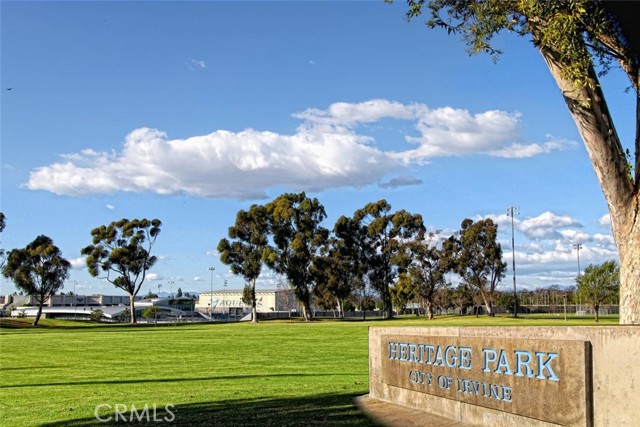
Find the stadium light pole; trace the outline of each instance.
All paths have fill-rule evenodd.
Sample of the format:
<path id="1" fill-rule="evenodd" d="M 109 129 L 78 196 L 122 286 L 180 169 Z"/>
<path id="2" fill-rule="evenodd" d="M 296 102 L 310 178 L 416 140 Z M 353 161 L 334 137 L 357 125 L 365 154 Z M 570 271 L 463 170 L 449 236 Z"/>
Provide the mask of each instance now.
<path id="1" fill-rule="evenodd" d="M 207 269 L 211 271 L 210 291 L 210 301 L 209 308 L 210 320 L 212 320 L 212 304 L 213 284 L 213 276 L 215 268 L 215 267 L 212 266 Z"/>
<path id="2" fill-rule="evenodd" d="M 513 280 L 514 302 L 514 318 L 518 317 L 517 316 L 517 302 L 516 279 L 515 256 L 514 229 L 514 215 L 519 215 L 519 208 L 512 206 L 507 209 L 507 213 L 511 216 L 512 242 L 512 260 Z"/>
<path id="3" fill-rule="evenodd" d="M 579 256 L 580 250 L 581 249 L 583 245 L 581 243 L 577 243 L 572 246 L 577 250 L 577 254 L 578 272 L 578 277 L 580 277 L 581 271 L 580 264 L 580 260 Z"/>
<path id="4" fill-rule="evenodd" d="M 580 261 L 579 254 L 581 249 L 583 245 L 581 243 L 577 243 L 572 246 L 576 249 L 577 253 L 578 273 L 577 278 L 579 279 L 581 274 Z M 580 295 L 576 285 L 576 294 L 579 300 Z M 581 308 L 580 306 L 580 302 L 578 301 L 579 308 Z"/>

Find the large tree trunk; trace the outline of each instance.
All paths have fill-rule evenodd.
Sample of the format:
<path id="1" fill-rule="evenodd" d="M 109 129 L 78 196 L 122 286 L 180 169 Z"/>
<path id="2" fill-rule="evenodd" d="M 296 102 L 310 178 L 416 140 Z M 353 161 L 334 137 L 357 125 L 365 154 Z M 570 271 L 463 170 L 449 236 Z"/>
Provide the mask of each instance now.
<path id="1" fill-rule="evenodd" d="M 130 294 L 130 324 L 136 324 L 137 322 L 135 312 L 135 305 L 134 300 L 135 302 L 135 296 L 132 294 Z"/>
<path id="2" fill-rule="evenodd" d="M 426 300 L 425 303 L 426 311 L 426 315 L 428 319 L 429 320 L 433 320 L 433 314 L 432 303 L 430 300 Z"/>
<path id="3" fill-rule="evenodd" d="M 251 322 L 255 324 L 256 323 L 258 323 L 257 306 L 256 297 L 256 293 L 255 288 L 257 279 L 253 279 L 252 284 L 251 292 L 252 314 L 252 318 Z"/>
<path id="4" fill-rule="evenodd" d="M 575 88 L 570 80 L 561 76 L 563 66 L 557 53 L 547 48 L 541 48 L 540 51 L 564 97 L 566 103 L 586 147 L 609 208 L 613 234 L 616 241 L 620 257 L 620 324 L 640 324 L 640 226 L 639 222 L 640 198 L 638 186 L 628 174 L 627 161 L 594 70 L 590 70 L 589 87 Z"/>
<path id="5" fill-rule="evenodd" d="M 37 311 L 36 317 L 33 323 L 32 324 L 33 326 L 37 326 L 40 320 L 44 303 L 42 302 L 40 302 L 38 308 L 38 313 Z"/>

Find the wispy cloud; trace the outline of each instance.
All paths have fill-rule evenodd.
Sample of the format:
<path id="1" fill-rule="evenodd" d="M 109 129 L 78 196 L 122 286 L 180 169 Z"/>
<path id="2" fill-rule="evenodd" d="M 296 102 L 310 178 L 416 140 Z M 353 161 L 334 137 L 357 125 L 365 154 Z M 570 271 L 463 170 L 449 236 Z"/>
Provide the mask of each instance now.
<path id="1" fill-rule="evenodd" d="M 189 58 L 185 63 L 187 67 L 190 71 L 194 71 L 204 69 L 207 67 L 206 62 L 203 60 L 195 59 L 193 58 Z"/>
<path id="2" fill-rule="evenodd" d="M 386 182 L 383 182 L 379 184 L 380 187 L 386 189 L 394 189 L 399 187 L 408 186 L 413 186 L 422 184 L 424 182 L 420 179 L 412 176 L 402 176 L 393 178 Z"/>
<path id="3" fill-rule="evenodd" d="M 388 174 L 406 171 L 408 165 L 423 165 L 433 157 L 483 155 L 507 157 L 526 157 L 566 148 L 571 142 L 554 139 L 541 144 L 528 144 L 520 141 L 520 114 L 495 111 L 472 114 L 467 111 L 448 107 L 432 109 L 423 104 L 403 104 L 389 100 L 377 99 L 359 103 L 334 103 L 325 110 L 311 108 L 293 115 L 302 121 L 295 133 L 291 135 L 248 129 L 238 132 L 218 130 L 210 134 L 182 139 L 170 139 L 166 133 L 156 129 L 140 128 L 127 135 L 121 151 L 99 152 L 89 149 L 63 156 L 64 161 L 32 170 L 26 188 L 33 190 L 43 190 L 62 195 L 82 196 L 120 192 L 147 192 L 163 195 L 184 194 L 210 198 L 263 199 L 270 188 L 283 187 L 296 191 L 318 191 L 341 187 L 362 187 L 381 182 Z M 397 145 L 408 144 L 418 147 L 403 151 L 385 151 L 377 148 L 373 137 L 360 132 L 359 126 L 377 122 L 385 118 L 413 122 L 420 136 L 407 136 Z M 390 188 L 420 183 L 405 177 L 392 179 L 383 184 Z"/>

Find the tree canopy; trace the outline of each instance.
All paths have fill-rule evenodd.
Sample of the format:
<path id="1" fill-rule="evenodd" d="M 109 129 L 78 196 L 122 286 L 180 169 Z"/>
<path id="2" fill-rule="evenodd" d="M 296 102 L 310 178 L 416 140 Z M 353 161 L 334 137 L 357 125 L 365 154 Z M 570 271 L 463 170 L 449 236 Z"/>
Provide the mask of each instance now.
<path id="1" fill-rule="evenodd" d="M 585 269 L 583 274 L 579 275 L 576 280 L 578 293 L 588 301 L 594 307 L 596 323 L 599 321 L 599 309 L 602 304 L 619 290 L 619 268 L 615 261 L 611 260 L 599 265 L 590 265 Z"/>
<path id="2" fill-rule="evenodd" d="M 315 198 L 310 198 L 303 192 L 297 194 L 287 192 L 266 205 L 269 222 L 269 229 L 274 243 L 264 253 L 263 261 L 277 273 L 285 275 L 296 296 L 303 306 L 305 320 L 311 320 L 311 301 L 312 289 L 315 280 L 311 268 L 313 260 L 328 237 L 328 230 L 321 226 L 322 221 L 327 217 L 323 205 Z"/>
<path id="3" fill-rule="evenodd" d="M 87 255 L 86 264 L 91 276 L 105 279 L 116 287 L 123 290 L 129 294 L 130 299 L 131 323 L 136 323 L 134 300 L 145 280 L 147 271 L 156 263 L 157 258 L 151 255 L 151 250 L 161 230 L 161 221 L 157 219 L 150 220 L 146 219 L 123 219 L 96 228 L 91 231 L 93 244 L 86 247 L 81 250 L 82 255 Z"/>
<path id="4" fill-rule="evenodd" d="M 64 282 L 68 277 L 68 272 L 71 267 L 70 262 L 63 258 L 60 249 L 54 245 L 52 239 L 44 235 L 40 235 L 23 249 L 14 249 L 9 252 L 6 264 L 2 270 L 2 274 L 13 281 L 16 287 L 37 300 L 38 304 L 38 311 L 33 325 L 37 325 L 40 319 L 44 302 L 58 291 L 63 288 Z"/>
<path id="5" fill-rule="evenodd" d="M 248 211 L 240 210 L 237 214 L 235 224 L 228 229 L 228 235 L 233 240 L 229 241 L 225 238 L 221 239 L 217 247 L 221 262 L 230 266 L 231 272 L 237 275 L 241 275 L 250 285 L 247 303 L 252 307 L 252 322 L 257 322 L 256 296 L 255 291 L 256 281 L 261 271 L 263 254 L 268 245 L 268 221 L 267 212 L 264 206 L 252 205 Z"/>

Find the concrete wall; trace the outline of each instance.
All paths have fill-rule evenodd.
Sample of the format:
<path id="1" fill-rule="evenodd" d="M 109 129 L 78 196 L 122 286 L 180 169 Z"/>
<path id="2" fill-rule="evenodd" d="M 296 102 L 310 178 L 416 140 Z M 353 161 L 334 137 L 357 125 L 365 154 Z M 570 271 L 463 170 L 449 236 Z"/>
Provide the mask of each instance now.
<path id="1" fill-rule="evenodd" d="M 478 338 L 502 338 L 552 340 L 572 340 L 587 341 L 591 343 L 593 407 L 593 425 L 599 427 L 640 427 L 640 327 L 630 326 L 611 326 L 607 327 L 464 327 L 404 328 L 369 328 L 370 383 L 370 397 L 421 410 L 471 425 L 516 427 L 557 425 L 512 414 L 389 385 L 382 382 L 382 355 L 386 352 L 380 347 L 381 335 L 386 334 Z M 562 396 L 569 401 L 573 396 Z"/>

